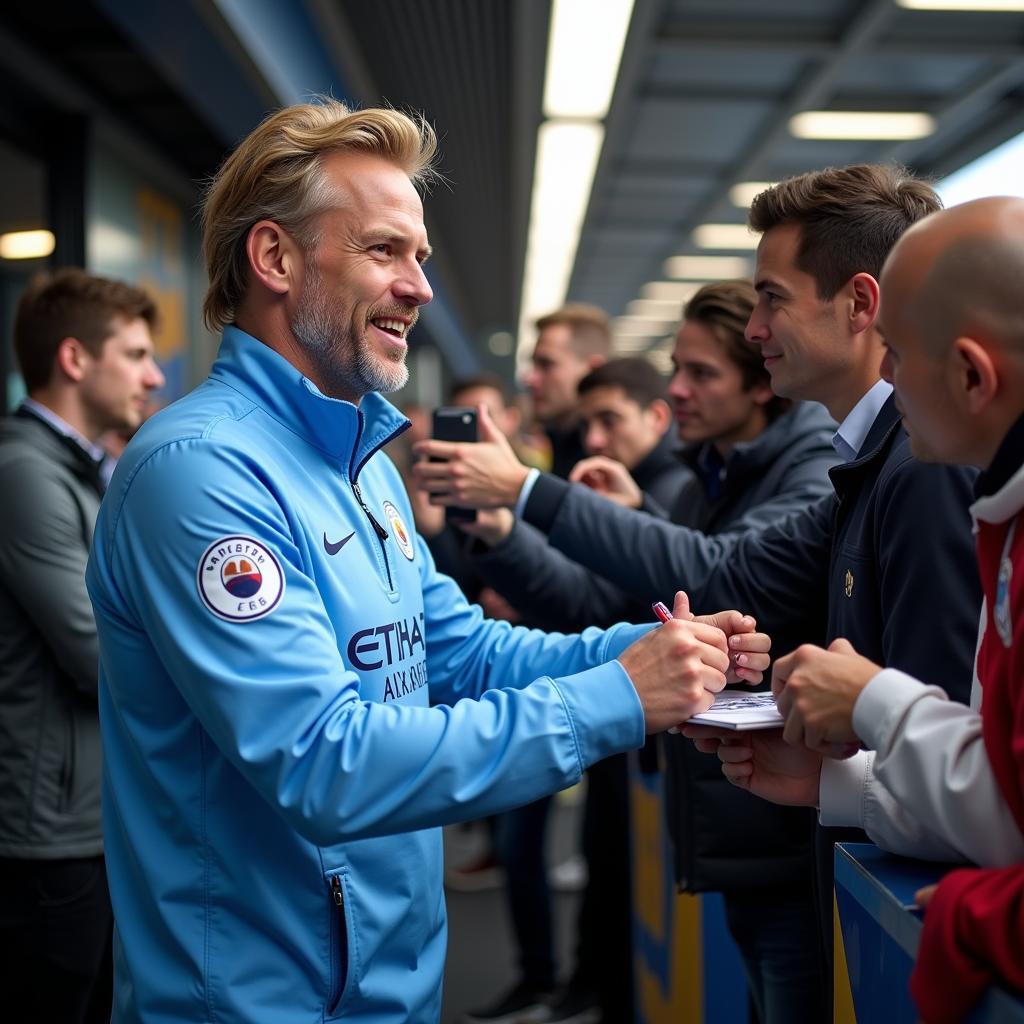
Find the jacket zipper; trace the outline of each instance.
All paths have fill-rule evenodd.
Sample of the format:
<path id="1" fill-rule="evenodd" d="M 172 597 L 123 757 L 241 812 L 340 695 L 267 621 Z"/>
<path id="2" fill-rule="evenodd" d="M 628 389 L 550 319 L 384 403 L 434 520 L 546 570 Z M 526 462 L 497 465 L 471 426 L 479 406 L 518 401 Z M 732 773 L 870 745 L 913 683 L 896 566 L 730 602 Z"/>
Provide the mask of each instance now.
<path id="1" fill-rule="evenodd" d="M 372 526 L 380 544 L 389 590 L 393 590 L 393 583 L 385 543 L 389 537 L 388 533 L 373 515 L 363 498 L 361 490 L 357 481 L 351 480 L 353 492 L 364 513 Z"/>
<path id="2" fill-rule="evenodd" d="M 348 949 L 344 894 L 339 875 L 333 875 L 330 880 L 331 899 L 335 907 L 335 926 L 337 930 L 337 948 L 336 980 L 330 1003 L 327 1010 L 327 1016 L 332 1016 L 337 1012 L 346 988 L 348 969 Z"/>

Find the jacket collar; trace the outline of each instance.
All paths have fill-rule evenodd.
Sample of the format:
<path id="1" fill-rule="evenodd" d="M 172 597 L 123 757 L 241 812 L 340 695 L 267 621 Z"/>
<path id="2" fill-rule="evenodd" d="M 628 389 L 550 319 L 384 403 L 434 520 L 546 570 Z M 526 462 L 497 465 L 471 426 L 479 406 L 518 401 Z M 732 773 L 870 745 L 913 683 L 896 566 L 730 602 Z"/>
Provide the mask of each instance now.
<path id="1" fill-rule="evenodd" d="M 990 466 L 977 479 L 975 490 L 977 498 L 971 508 L 974 519 L 992 523 L 1003 522 L 1016 515 L 1024 504 L 1024 417 L 1020 417 L 1010 429 L 1000 446 Z"/>
<path id="2" fill-rule="evenodd" d="M 222 382 L 250 399 L 284 427 L 332 457 L 348 462 L 349 477 L 354 480 L 367 460 L 385 444 L 410 426 L 410 422 L 379 394 L 372 392 L 364 396 L 359 406 L 323 395 L 315 385 L 282 356 L 257 339 L 233 325 L 229 325 L 224 332 L 217 358 L 211 370 L 210 378 Z"/>
<path id="3" fill-rule="evenodd" d="M 33 409 L 23 404 L 14 412 L 14 420 L 20 428 L 31 432 L 31 442 L 34 447 L 42 447 L 47 457 L 54 459 L 65 466 L 81 480 L 92 488 L 101 498 L 106 489 L 106 482 L 100 470 L 102 460 L 96 459 L 72 436 L 61 431 L 56 424 L 41 416 Z M 18 429 L 11 422 L 11 429 Z"/>
<path id="4" fill-rule="evenodd" d="M 727 476 L 739 474 L 743 479 L 748 479 L 748 474 L 771 464 L 786 449 L 814 429 L 833 431 L 835 426 L 818 403 L 800 402 L 774 421 L 753 439 L 734 445 L 725 464 Z M 696 444 L 687 447 L 681 454 L 682 460 L 699 474 L 701 454 L 708 444 Z"/>
<path id="5" fill-rule="evenodd" d="M 638 485 L 643 490 L 647 490 L 649 485 L 670 467 L 676 467 L 677 473 L 679 462 L 678 443 L 673 436 L 672 427 L 661 438 L 656 445 L 633 469 L 632 474 Z"/>
<path id="6" fill-rule="evenodd" d="M 850 487 L 856 479 L 879 459 L 886 457 L 894 437 L 903 430 L 900 415 L 895 406 L 894 396 L 890 395 L 877 414 L 868 431 L 858 458 L 831 468 L 828 473 L 839 496 Z"/>

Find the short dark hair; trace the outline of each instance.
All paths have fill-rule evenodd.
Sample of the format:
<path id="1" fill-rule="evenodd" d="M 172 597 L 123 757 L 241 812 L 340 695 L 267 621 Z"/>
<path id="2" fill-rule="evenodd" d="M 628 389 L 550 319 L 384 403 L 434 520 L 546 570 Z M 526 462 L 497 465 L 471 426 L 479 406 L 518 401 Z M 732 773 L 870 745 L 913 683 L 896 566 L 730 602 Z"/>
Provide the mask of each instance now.
<path id="1" fill-rule="evenodd" d="M 538 332 L 552 326 L 564 325 L 570 328 L 572 348 L 577 355 L 587 357 L 596 355 L 607 357 L 612 349 L 612 335 L 609 316 L 599 307 L 583 303 L 569 303 L 550 313 L 537 319 L 534 326 Z"/>
<path id="2" fill-rule="evenodd" d="M 476 375 L 456 380 L 451 386 L 448 393 L 450 402 L 454 402 L 455 397 L 463 391 L 480 388 L 487 388 L 497 391 L 507 406 L 512 400 L 511 390 L 505 380 L 495 373 L 482 372 Z"/>
<path id="3" fill-rule="evenodd" d="M 757 294 L 752 284 L 744 280 L 711 283 L 703 286 L 689 300 L 683 311 L 684 320 L 699 323 L 708 329 L 727 356 L 740 370 L 744 390 L 748 391 L 758 385 L 771 383 L 771 379 L 765 367 L 759 347 L 747 341 L 744 332 L 757 301 Z M 769 423 L 792 407 L 789 400 L 776 395 L 763 407 Z"/>
<path id="4" fill-rule="evenodd" d="M 624 357 L 611 360 L 597 367 L 580 380 L 577 387 L 577 392 L 580 396 L 593 390 L 604 387 L 618 387 L 633 401 L 642 407 L 646 407 L 656 400 L 666 400 L 666 382 L 663 376 L 648 360 L 641 357 Z"/>
<path id="5" fill-rule="evenodd" d="M 815 278 L 819 298 L 830 300 L 854 274 L 865 272 L 878 279 L 884 261 L 900 236 L 913 224 L 942 207 L 941 201 L 932 187 L 900 165 L 859 165 L 810 172 L 783 181 L 756 196 L 749 210 L 749 226 L 760 233 L 781 225 L 796 224 L 802 229 L 796 266 Z"/>
<path id="6" fill-rule="evenodd" d="M 157 310 L 154 301 L 145 291 L 127 283 L 93 275 L 79 268 L 69 268 L 34 277 L 19 300 L 14 327 L 14 349 L 27 391 L 31 392 L 47 385 L 51 378 L 58 349 L 64 338 L 75 337 L 94 356 L 99 356 L 104 343 L 113 332 L 115 319 L 121 317 L 128 321 L 141 318 L 153 329 L 157 323 Z"/>

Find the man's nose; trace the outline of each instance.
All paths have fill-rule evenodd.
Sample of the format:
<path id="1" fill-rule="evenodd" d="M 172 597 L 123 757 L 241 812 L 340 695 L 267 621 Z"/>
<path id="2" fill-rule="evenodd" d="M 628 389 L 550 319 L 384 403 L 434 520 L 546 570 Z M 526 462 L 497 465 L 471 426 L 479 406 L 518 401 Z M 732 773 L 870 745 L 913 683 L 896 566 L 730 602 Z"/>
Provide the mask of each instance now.
<path id="1" fill-rule="evenodd" d="M 670 398 L 681 400 L 685 400 L 689 398 L 692 390 L 686 377 L 681 373 L 678 372 L 671 378 L 668 389 L 668 394 Z"/>
<path id="2" fill-rule="evenodd" d="M 400 278 L 396 281 L 393 289 L 396 296 L 400 301 L 417 306 L 421 306 L 430 302 L 433 296 L 432 289 L 421 266 L 418 261 L 412 261 Z"/>
<path id="3" fill-rule="evenodd" d="M 154 359 L 148 361 L 148 371 L 144 380 L 144 386 L 150 390 L 156 390 L 163 387 L 166 381 L 165 376 Z"/>
<path id="4" fill-rule="evenodd" d="M 748 342 L 759 343 L 765 340 L 768 335 L 767 326 L 767 319 L 760 315 L 756 306 L 749 319 L 744 332 L 744 336 Z"/>
<path id="5" fill-rule="evenodd" d="M 583 441 L 585 449 L 591 454 L 601 454 L 605 449 L 607 442 L 605 432 L 595 427 L 589 427 L 585 430 Z"/>

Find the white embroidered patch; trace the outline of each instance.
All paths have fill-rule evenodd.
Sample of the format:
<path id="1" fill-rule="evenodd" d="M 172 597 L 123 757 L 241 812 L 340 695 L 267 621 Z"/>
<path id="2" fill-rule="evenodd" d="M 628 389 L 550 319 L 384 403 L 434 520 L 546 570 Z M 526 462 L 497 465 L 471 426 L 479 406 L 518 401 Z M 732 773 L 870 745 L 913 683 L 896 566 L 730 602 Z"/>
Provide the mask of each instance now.
<path id="1" fill-rule="evenodd" d="M 197 582 L 199 593 L 208 610 L 224 620 L 240 622 L 258 619 L 270 613 L 279 603 L 285 588 L 284 577 L 278 560 L 265 545 L 251 538 L 243 536 L 225 536 L 210 545 L 201 558 L 197 572 Z"/>
<path id="2" fill-rule="evenodd" d="M 411 561 L 414 557 L 414 549 L 411 537 L 397 508 L 390 500 L 384 500 L 382 507 L 386 522 L 400 549 L 407 559 Z"/>

